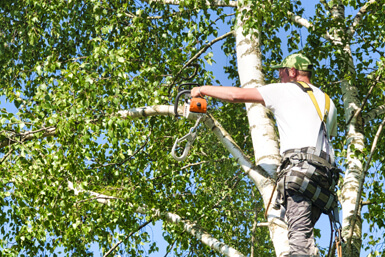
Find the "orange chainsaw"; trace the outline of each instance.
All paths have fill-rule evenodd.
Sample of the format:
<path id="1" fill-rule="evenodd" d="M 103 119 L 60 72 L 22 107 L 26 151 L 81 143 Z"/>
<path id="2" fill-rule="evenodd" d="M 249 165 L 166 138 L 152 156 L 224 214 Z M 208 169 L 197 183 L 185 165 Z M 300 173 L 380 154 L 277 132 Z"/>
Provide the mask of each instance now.
<path id="1" fill-rule="evenodd" d="M 179 117 L 178 113 L 178 109 L 179 99 L 183 94 L 185 98 L 185 102 L 183 108 L 183 115 L 185 118 L 189 118 L 189 116 L 190 112 L 195 113 L 200 113 L 205 114 L 207 111 L 207 101 L 203 98 L 199 97 L 191 98 L 191 89 L 189 90 L 181 90 L 181 87 L 186 85 L 190 86 L 190 88 L 193 86 L 199 86 L 199 84 L 193 83 L 184 83 L 186 84 L 181 84 L 179 87 L 179 92 L 177 95 L 174 105 L 174 111 L 175 117 Z"/>
<path id="2" fill-rule="evenodd" d="M 171 154 L 175 160 L 179 161 L 183 161 L 187 158 L 188 152 L 197 135 L 195 131 L 202 117 L 206 114 L 207 110 L 207 101 L 203 98 L 198 97 L 194 98 L 191 98 L 191 87 L 194 86 L 199 86 L 199 84 L 193 83 L 186 83 L 180 85 L 178 89 L 179 92 L 176 98 L 174 105 L 174 111 L 175 117 L 179 117 L 178 112 L 178 104 L 180 99 L 184 94 L 184 96 L 183 117 L 189 119 L 192 113 L 199 115 L 196 121 L 195 126 L 190 129 L 189 133 L 181 138 L 176 140 L 172 149 Z M 175 151 L 178 146 L 178 144 L 185 140 L 187 141 L 182 155 L 177 157 Z M 190 90 L 181 90 L 181 86 L 189 86 Z"/>

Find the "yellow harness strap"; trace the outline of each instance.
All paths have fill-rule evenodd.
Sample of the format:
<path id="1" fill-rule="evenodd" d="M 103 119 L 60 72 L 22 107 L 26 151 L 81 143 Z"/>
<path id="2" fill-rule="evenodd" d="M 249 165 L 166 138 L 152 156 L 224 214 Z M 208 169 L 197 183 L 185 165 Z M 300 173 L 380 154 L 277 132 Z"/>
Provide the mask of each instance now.
<path id="1" fill-rule="evenodd" d="M 326 122 L 327 116 L 329 112 L 330 108 L 330 98 L 325 92 L 325 112 L 323 116 L 321 112 L 321 111 L 311 88 L 308 84 L 302 81 L 297 81 L 297 83 L 301 85 L 303 90 L 308 94 L 312 101 L 314 105 L 321 120 L 321 121 Z"/>

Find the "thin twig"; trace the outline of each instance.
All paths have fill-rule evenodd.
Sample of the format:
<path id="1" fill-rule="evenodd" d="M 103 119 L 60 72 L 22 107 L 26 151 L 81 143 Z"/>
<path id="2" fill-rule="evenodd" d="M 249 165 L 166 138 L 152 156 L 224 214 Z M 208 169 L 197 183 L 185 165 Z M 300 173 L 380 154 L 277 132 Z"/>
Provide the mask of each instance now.
<path id="1" fill-rule="evenodd" d="M 170 249 L 169 249 L 164 257 L 167 257 L 168 255 L 171 251 L 175 244 L 177 240 L 176 238 L 171 245 Z M 183 231 L 182 235 L 184 233 Z"/>
<path id="2" fill-rule="evenodd" d="M 8 153 L 4 156 L 0 162 L 0 164 L 2 164 L 14 150 L 15 149 L 10 149 Z"/>
<path id="3" fill-rule="evenodd" d="M 114 197 L 110 197 L 98 196 L 100 197 L 89 198 L 89 199 L 77 201 L 76 204 L 84 202 L 85 202 L 101 199 L 111 199 L 122 200 L 122 199 Z"/>
<path id="4" fill-rule="evenodd" d="M 222 40 L 231 35 L 235 32 L 233 31 L 231 31 L 221 36 L 216 38 L 207 44 L 196 54 L 189 60 L 188 60 L 185 64 L 177 73 L 174 80 L 171 84 L 169 92 L 170 90 L 171 92 L 172 84 L 173 86 L 175 82 L 184 69 L 189 66 L 202 54 L 215 43 Z"/>
<path id="5" fill-rule="evenodd" d="M 330 9 L 329 5 L 328 4 L 325 0 L 320 0 L 320 1 L 323 5 L 325 9 L 329 11 Z"/>
<path id="6" fill-rule="evenodd" d="M 133 231 L 128 235 L 123 239 L 125 240 L 130 237 L 135 233 L 143 228 L 152 222 L 152 218 L 151 220 L 145 223 L 140 226 L 139 227 L 137 230 Z M 122 239 L 121 241 L 120 241 L 106 253 L 103 257 L 105 257 L 112 253 L 123 241 Z"/>
<path id="7" fill-rule="evenodd" d="M 220 162 L 231 159 L 229 158 L 222 158 L 217 160 L 203 161 L 195 163 L 192 163 L 182 167 L 181 170 L 194 166 L 200 165 L 206 163 L 216 162 Z"/>
<path id="8" fill-rule="evenodd" d="M 127 162 L 129 160 L 137 154 L 147 146 L 145 145 L 147 145 L 152 132 L 150 130 L 150 132 L 146 140 L 142 146 L 140 147 L 132 154 L 127 158 L 121 162 L 105 164 L 98 167 L 92 168 L 92 170 L 96 169 L 103 168 L 111 166 L 116 166 L 114 165 L 120 166 Z"/>

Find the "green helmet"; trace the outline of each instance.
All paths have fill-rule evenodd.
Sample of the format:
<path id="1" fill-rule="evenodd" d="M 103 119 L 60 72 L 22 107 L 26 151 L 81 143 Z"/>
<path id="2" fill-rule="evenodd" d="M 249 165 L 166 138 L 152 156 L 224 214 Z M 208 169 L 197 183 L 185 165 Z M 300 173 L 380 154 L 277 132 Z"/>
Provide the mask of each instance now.
<path id="1" fill-rule="evenodd" d="M 310 61 L 305 55 L 298 53 L 294 54 L 292 54 L 286 57 L 281 64 L 271 66 L 272 69 L 289 68 L 294 68 L 298 70 L 307 71 L 312 71 L 313 69 L 313 65 Z"/>

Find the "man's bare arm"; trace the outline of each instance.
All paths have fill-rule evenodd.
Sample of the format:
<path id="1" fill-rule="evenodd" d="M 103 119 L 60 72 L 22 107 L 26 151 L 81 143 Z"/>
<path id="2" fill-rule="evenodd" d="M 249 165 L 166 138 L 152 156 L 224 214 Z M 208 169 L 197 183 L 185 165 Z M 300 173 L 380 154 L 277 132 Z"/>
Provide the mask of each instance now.
<path id="1" fill-rule="evenodd" d="M 254 88 L 240 88 L 234 87 L 212 86 L 203 86 L 201 87 L 194 87 L 191 92 L 191 96 L 194 97 L 204 96 L 208 96 L 228 102 L 237 103 L 260 103 L 265 105 L 264 100 L 258 89 Z"/>

